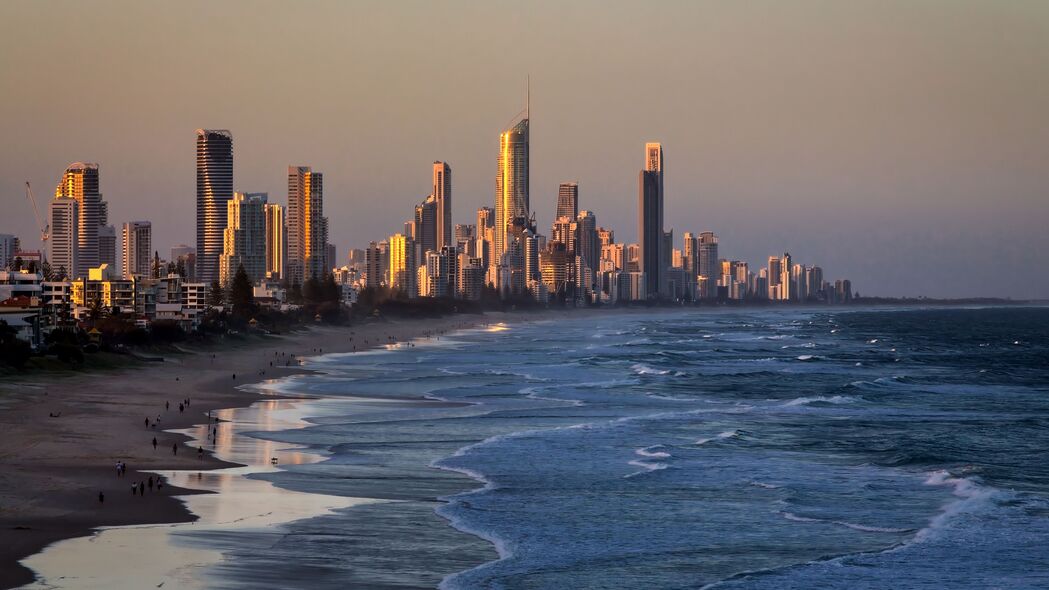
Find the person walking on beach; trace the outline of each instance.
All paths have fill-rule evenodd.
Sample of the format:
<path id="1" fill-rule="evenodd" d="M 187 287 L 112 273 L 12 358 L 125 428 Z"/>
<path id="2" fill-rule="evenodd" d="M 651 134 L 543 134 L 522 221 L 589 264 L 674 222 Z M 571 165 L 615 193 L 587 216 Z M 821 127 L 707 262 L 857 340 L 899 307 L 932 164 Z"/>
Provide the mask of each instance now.
<path id="1" fill-rule="evenodd" d="M 165 403 L 165 410 L 169 410 L 170 408 L 170 403 L 171 402 L 167 401 Z"/>
<path id="2" fill-rule="evenodd" d="M 158 442 L 155 436 L 154 438 L 153 436 L 152 445 L 155 451 L 156 450 L 158 445 Z"/>
<path id="3" fill-rule="evenodd" d="M 116 469 L 118 477 L 122 476 L 121 475 L 121 463 L 118 461 L 116 464 Z"/>
<path id="4" fill-rule="evenodd" d="M 147 483 L 149 490 L 152 492 L 154 484 L 153 478 L 154 477 L 150 476 Z"/>
<path id="5" fill-rule="evenodd" d="M 146 417 L 144 422 L 146 428 L 149 428 L 150 424 L 150 421 L 148 417 Z"/>
<path id="6" fill-rule="evenodd" d="M 132 494 L 136 496 L 138 489 L 138 483 L 134 481 L 131 485 Z"/>
<path id="7" fill-rule="evenodd" d="M 102 504 L 104 503 L 104 494 L 101 490 L 98 495 L 98 499 L 101 505 Z"/>
<path id="8" fill-rule="evenodd" d="M 173 443 L 172 447 L 173 455 L 177 455 L 177 443 Z"/>
<path id="9" fill-rule="evenodd" d="M 202 447 L 198 446 L 198 459 L 201 460 L 203 459 L 203 451 Z"/>
<path id="10" fill-rule="evenodd" d="M 180 414 L 183 413 L 184 409 L 184 405 L 180 403 L 179 406 L 179 410 Z"/>
<path id="11" fill-rule="evenodd" d="M 139 482 L 140 495 L 144 497 L 145 493 L 145 482 L 143 481 L 144 482 Z"/>

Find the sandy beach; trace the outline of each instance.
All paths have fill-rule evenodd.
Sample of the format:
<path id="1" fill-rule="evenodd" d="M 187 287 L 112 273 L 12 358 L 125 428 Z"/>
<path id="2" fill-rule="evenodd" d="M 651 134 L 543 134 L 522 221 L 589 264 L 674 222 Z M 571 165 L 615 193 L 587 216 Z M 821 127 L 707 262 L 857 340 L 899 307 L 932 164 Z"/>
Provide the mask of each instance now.
<path id="1" fill-rule="evenodd" d="M 142 496 L 131 494 L 132 482 L 145 482 L 156 471 L 196 472 L 238 466 L 214 457 L 209 449 L 199 454 L 193 432 L 209 421 L 208 414 L 233 419 L 232 415 L 219 409 L 249 407 L 263 396 L 236 387 L 300 371 L 295 358 L 325 353 L 359 351 L 503 319 L 502 313 L 415 320 L 371 320 L 348 327 L 316 327 L 289 335 L 275 336 L 230 347 L 214 347 L 171 356 L 161 363 L 143 365 L 114 372 L 76 373 L 21 378 L 0 386 L 0 510 L 0 589 L 32 582 L 33 572 L 18 562 L 59 540 L 89 535 L 97 528 L 123 525 L 188 522 L 197 517 L 178 496 L 206 493 L 178 487 L 178 476 Z M 116 462 L 126 462 L 127 474 L 118 477 Z M 180 413 L 179 404 L 187 398 L 190 402 Z"/>

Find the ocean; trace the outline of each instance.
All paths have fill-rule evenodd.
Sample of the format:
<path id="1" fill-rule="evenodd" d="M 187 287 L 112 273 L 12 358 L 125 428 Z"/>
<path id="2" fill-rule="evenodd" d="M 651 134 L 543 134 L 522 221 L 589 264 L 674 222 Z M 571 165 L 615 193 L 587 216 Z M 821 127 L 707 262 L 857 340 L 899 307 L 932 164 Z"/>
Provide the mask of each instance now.
<path id="1" fill-rule="evenodd" d="M 550 321 L 490 326 L 372 352 L 316 356 L 306 366 L 323 371 L 260 384 L 267 391 L 322 398 L 303 426 L 249 434 L 316 458 L 248 476 L 284 489 L 370 501 L 350 503 L 327 513 L 274 526 L 179 531 L 180 544 L 222 552 L 225 558 L 207 568 L 208 588 L 556 588 L 735 589 L 810 588 L 1049 588 L 1049 308 L 797 309 L 586 313 Z"/>

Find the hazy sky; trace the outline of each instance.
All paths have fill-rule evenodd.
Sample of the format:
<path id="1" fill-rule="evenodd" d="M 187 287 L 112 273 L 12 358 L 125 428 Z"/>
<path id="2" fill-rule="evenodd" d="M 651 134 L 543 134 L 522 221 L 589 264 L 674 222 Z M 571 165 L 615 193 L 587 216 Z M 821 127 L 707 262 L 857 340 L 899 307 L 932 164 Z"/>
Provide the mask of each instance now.
<path id="1" fill-rule="evenodd" d="M 722 257 L 759 262 L 786 250 L 799 262 L 823 266 L 828 278 L 849 277 L 859 293 L 891 295 L 1049 297 L 1049 1 L 681 1 L 677 2 L 57 2 L 0 1 L 0 233 L 17 233 L 33 248 L 39 241 L 22 183 L 29 179 L 43 208 L 67 163 L 97 161 L 112 223 L 141 218 L 153 221 L 155 247 L 166 257 L 171 244 L 195 242 L 195 128 L 230 128 L 234 138 L 236 191 L 269 191 L 271 201 L 286 201 L 286 166 L 304 164 L 325 173 L 325 208 L 339 253 L 396 232 L 430 190 L 431 161 L 443 159 L 453 167 L 454 223 L 474 222 L 477 206 L 492 205 L 498 133 L 523 106 L 525 74 L 532 79 L 531 204 L 547 234 L 560 181 L 578 180 L 581 204 L 624 243 L 635 240 L 637 177 L 646 141 L 662 141 L 666 153 L 666 226 L 674 229 L 677 248 L 683 231 L 716 231 Z"/>

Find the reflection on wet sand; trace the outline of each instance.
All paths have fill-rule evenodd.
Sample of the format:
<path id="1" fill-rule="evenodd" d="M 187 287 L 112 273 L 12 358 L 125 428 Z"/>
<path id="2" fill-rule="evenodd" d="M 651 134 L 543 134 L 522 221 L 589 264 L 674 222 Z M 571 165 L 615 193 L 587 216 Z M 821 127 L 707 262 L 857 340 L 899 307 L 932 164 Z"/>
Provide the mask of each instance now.
<path id="1" fill-rule="evenodd" d="M 210 423 L 179 431 L 194 438 L 185 445 L 191 451 L 201 447 L 223 460 L 243 464 L 239 467 L 208 471 L 157 471 L 170 485 L 218 493 L 189 495 L 180 497 L 200 520 L 188 523 L 104 528 L 94 536 L 62 541 L 22 562 L 37 573 L 39 579 L 27 588 L 105 588 L 109 589 L 150 587 L 199 588 L 207 587 L 204 569 L 223 560 L 221 551 L 196 545 L 184 532 L 194 531 L 266 528 L 378 500 L 341 497 L 292 491 L 276 487 L 267 481 L 244 476 L 280 470 L 282 466 L 315 462 L 325 459 L 322 453 L 289 447 L 283 443 L 247 436 L 249 432 L 270 432 L 307 426 L 304 416 L 321 416 L 331 413 L 330 405 L 338 405 L 340 414 L 352 413 L 356 399 L 261 400 L 248 408 L 227 409 L 213 412 Z"/>

